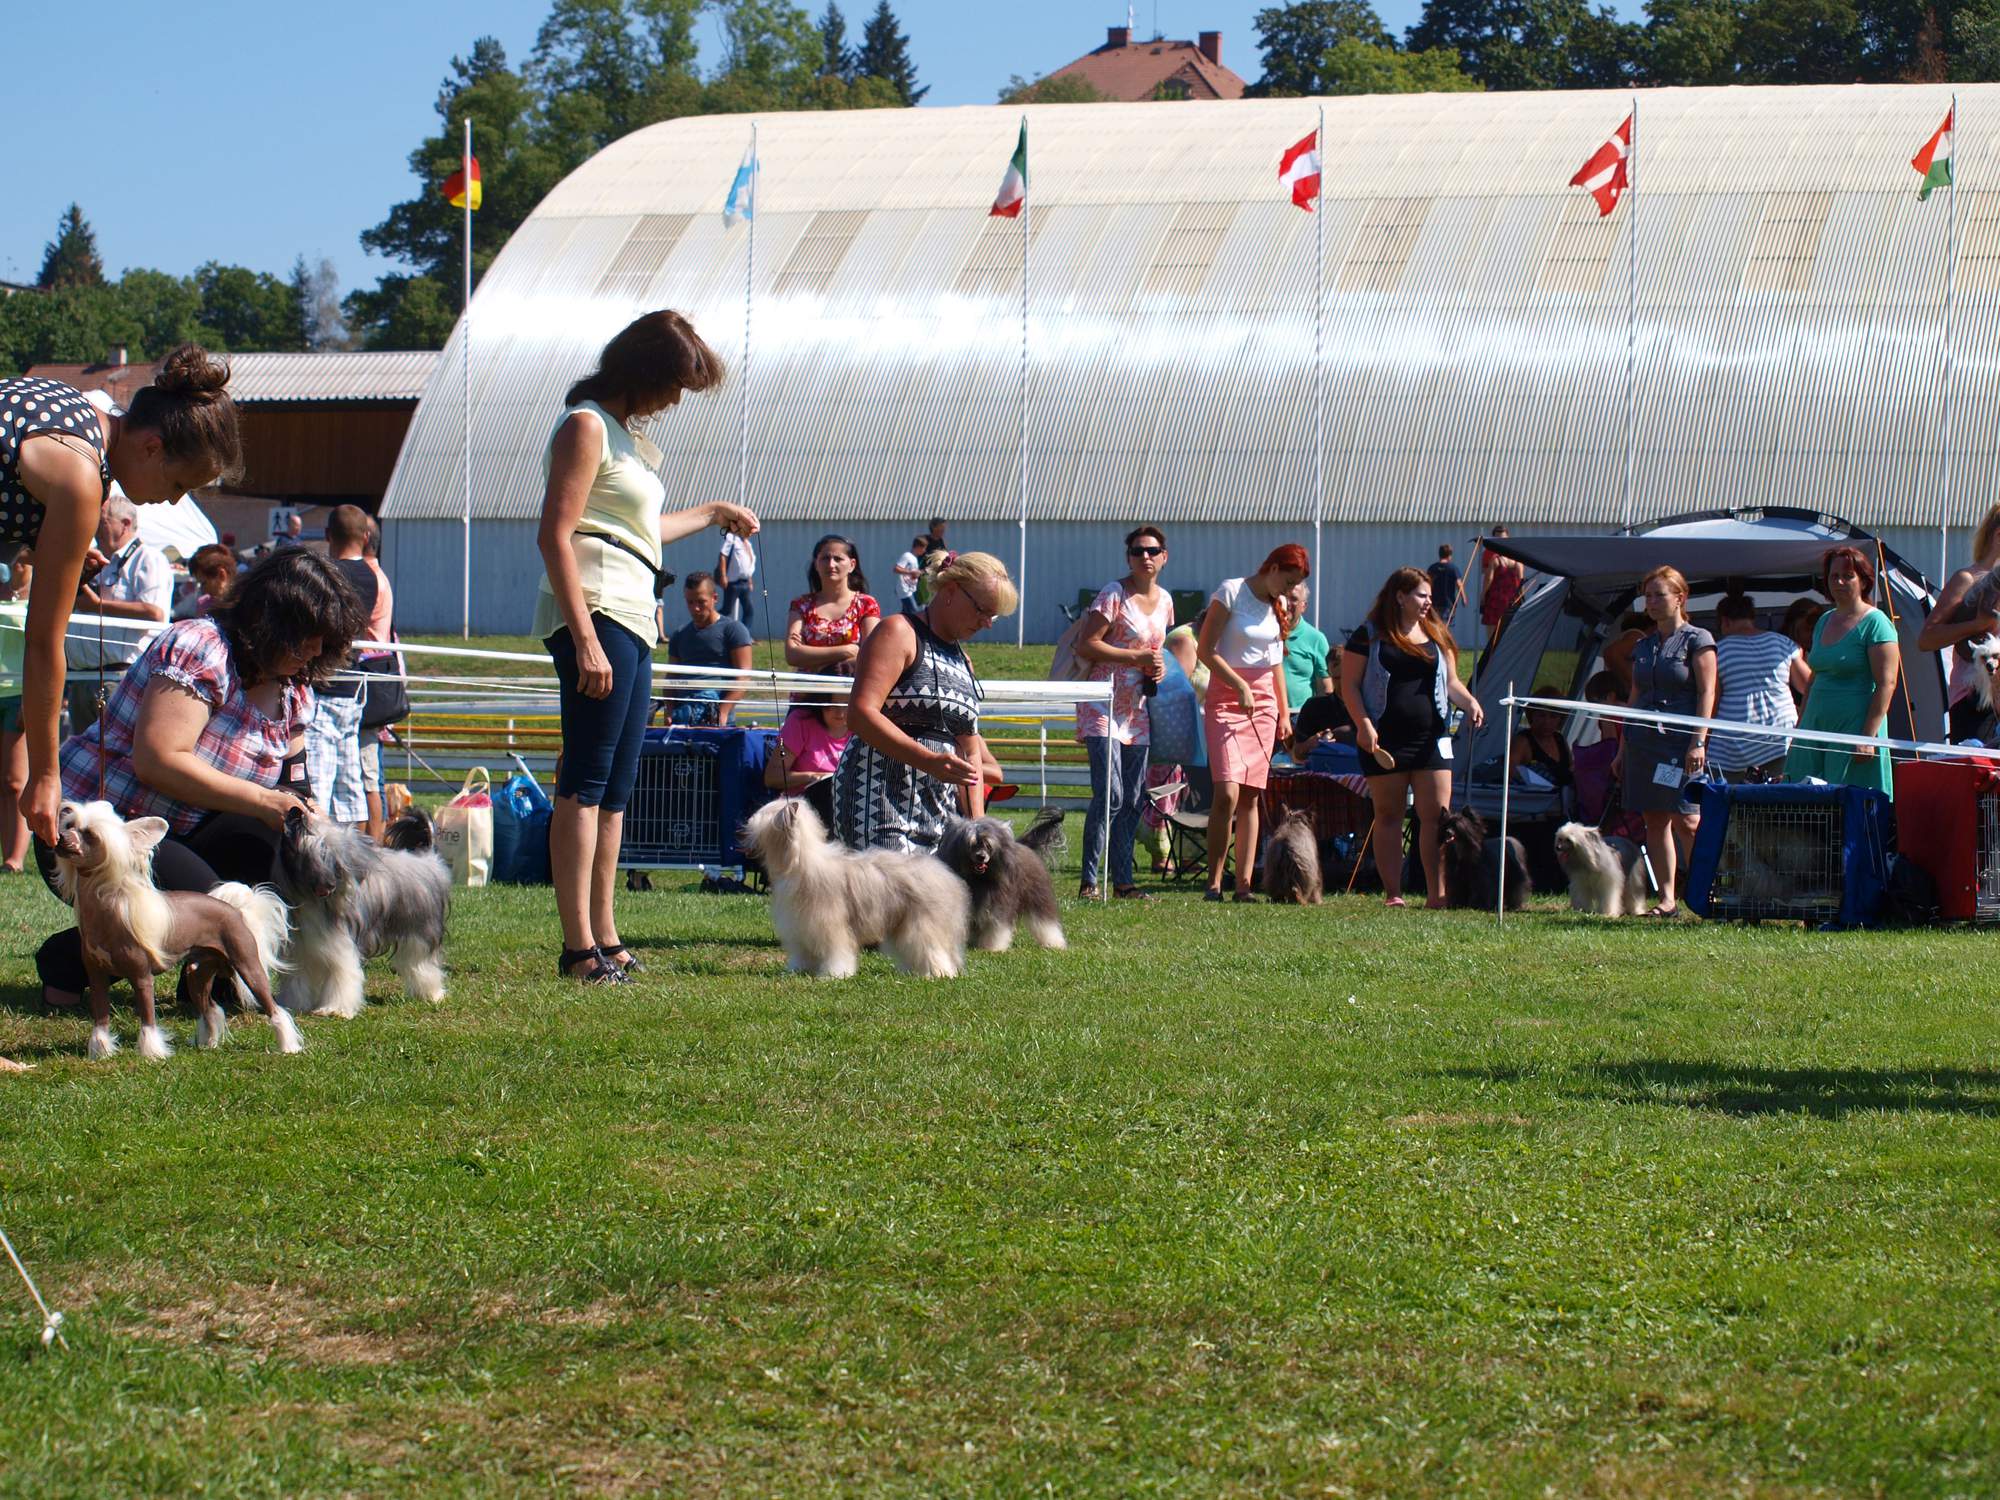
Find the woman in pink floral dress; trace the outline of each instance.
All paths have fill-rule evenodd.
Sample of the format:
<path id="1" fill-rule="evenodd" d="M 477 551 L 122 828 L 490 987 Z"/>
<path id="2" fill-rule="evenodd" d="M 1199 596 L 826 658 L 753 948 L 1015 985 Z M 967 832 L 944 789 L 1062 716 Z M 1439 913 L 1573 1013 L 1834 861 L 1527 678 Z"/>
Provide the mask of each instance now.
<path id="1" fill-rule="evenodd" d="M 850 677 L 862 642 L 880 622 L 881 612 L 876 600 L 868 594 L 857 547 L 844 537 L 829 534 L 816 543 L 808 575 L 810 592 L 790 601 L 785 648 L 786 662 L 798 671 Z"/>
<path id="2" fill-rule="evenodd" d="M 1078 736 L 1089 754 L 1092 794 L 1083 840 L 1081 895 L 1096 898 L 1108 831 L 1110 875 L 1115 895 L 1124 899 L 1142 895 L 1134 882 L 1133 851 L 1147 781 L 1151 691 L 1164 675 L 1164 642 L 1174 623 L 1172 597 L 1157 584 L 1168 555 L 1163 531 L 1149 524 L 1135 529 L 1125 538 L 1129 574 L 1105 587 L 1092 603 L 1074 647 L 1078 659 L 1091 664 L 1090 681 L 1109 681 L 1114 691 L 1108 714 L 1100 704 L 1077 705 Z"/>

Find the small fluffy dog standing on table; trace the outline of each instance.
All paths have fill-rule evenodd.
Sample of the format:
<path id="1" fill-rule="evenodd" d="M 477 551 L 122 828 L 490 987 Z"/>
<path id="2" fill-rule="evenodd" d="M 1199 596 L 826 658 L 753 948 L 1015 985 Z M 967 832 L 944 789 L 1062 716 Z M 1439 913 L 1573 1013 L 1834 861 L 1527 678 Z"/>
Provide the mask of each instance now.
<path id="1" fill-rule="evenodd" d="M 770 802 L 751 816 L 744 828 L 744 847 L 759 860 L 773 884 L 772 919 L 793 971 L 829 978 L 849 978 L 857 972 L 859 949 L 879 946 L 891 955 L 902 972 L 928 978 L 954 978 L 962 972 L 971 904 L 966 885 L 934 856 L 875 850 L 854 852 L 830 843 L 818 815 L 802 799 L 788 798 Z"/>
<path id="2" fill-rule="evenodd" d="M 186 957 L 187 996 L 199 1012 L 197 1044 L 208 1049 L 221 1044 L 227 1024 L 212 994 L 216 979 L 233 972 L 240 994 L 255 999 L 277 1031 L 281 1052 L 298 1053 L 304 1045 L 294 1021 L 274 1003 L 268 975 L 284 969 L 278 958 L 290 927 L 285 905 L 271 889 L 224 882 L 207 894 L 159 891 L 151 879 L 152 852 L 169 829 L 157 816 L 125 822 L 108 802 L 63 803 L 55 852 L 57 889 L 72 903 L 82 939 L 93 1023 L 88 1056 L 107 1059 L 118 1051 L 109 1023 L 109 982 L 114 976 L 132 983 L 141 1022 L 138 1051 L 147 1058 L 166 1058 L 172 1050 L 156 1019 L 154 978 Z"/>
<path id="3" fill-rule="evenodd" d="M 431 821 L 418 807 L 407 807 L 385 830 L 385 846 L 377 846 L 357 830 L 332 822 L 318 811 L 301 806 L 286 810 L 278 859 L 279 883 L 297 909 L 296 973 L 285 989 L 284 1004 L 290 1010 L 352 1018 L 365 1005 L 363 959 L 394 950 L 394 966 L 412 997 L 433 1002 L 444 998 L 444 974 L 440 959 L 450 900 L 451 872 L 434 851 Z"/>

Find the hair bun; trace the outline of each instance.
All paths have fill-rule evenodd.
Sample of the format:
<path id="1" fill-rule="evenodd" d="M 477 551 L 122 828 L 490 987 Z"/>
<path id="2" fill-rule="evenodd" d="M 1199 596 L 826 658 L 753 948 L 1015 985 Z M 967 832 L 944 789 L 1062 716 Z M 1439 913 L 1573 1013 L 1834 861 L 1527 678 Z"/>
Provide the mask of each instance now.
<path id="1" fill-rule="evenodd" d="M 153 383 L 166 393 L 187 398 L 194 398 L 224 392 L 230 377 L 229 366 L 197 344 L 186 342 L 168 354 L 157 371 Z"/>

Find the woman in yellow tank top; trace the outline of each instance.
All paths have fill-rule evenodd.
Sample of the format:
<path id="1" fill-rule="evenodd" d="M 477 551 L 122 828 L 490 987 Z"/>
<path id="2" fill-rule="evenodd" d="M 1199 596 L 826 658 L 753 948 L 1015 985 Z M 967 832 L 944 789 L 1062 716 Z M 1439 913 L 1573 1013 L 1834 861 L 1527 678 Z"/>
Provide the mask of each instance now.
<path id="1" fill-rule="evenodd" d="M 551 865 L 563 935 L 559 974 L 592 983 L 621 982 L 640 965 L 619 938 L 612 900 L 625 810 L 631 794 L 651 705 L 651 653 L 657 642 L 655 607 L 662 546 L 712 525 L 747 536 L 758 529 L 757 517 L 739 506 L 718 502 L 668 512 L 659 473 L 665 455 L 631 428 L 640 420 L 676 405 L 685 391 L 712 391 L 723 382 L 723 364 L 681 314 L 659 310 L 634 321 L 605 347 L 596 371 L 570 388 L 547 455 L 547 484 L 537 541 L 547 570 L 538 595 L 535 629 L 549 647 L 560 685 L 563 756 L 550 834 Z"/>

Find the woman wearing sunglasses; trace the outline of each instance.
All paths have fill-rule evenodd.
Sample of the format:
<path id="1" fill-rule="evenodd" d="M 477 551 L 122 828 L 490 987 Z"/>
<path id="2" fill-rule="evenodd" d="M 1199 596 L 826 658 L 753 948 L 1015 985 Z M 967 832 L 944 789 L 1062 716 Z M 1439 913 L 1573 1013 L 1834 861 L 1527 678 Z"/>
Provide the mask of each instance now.
<path id="1" fill-rule="evenodd" d="M 1110 875 L 1117 898 L 1141 897 L 1134 880 L 1134 844 L 1144 797 L 1150 751 L 1150 711 L 1152 691 L 1164 675 L 1164 642 L 1174 623 L 1172 598 L 1157 581 L 1168 557 L 1162 529 L 1148 524 L 1135 529 L 1125 538 L 1128 574 L 1102 589 L 1085 615 L 1075 643 L 1076 657 L 1091 667 L 1088 680 L 1113 684 L 1110 705 L 1078 704 L 1077 732 L 1088 752 L 1092 791 L 1083 840 L 1081 897 L 1096 900 L 1108 829 Z"/>
<path id="2" fill-rule="evenodd" d="M 982 692 L 961 644 L 1017 608 L 1019 597 L 1002 561 L 987 553 L 951 556 L 937 572 L 937 592 L 921 611 L 892 614 L 860 642 L 849 705 L 850 738 L 834 776 L 835 835 L 850 848 L 926 852 L 936 849 L 950 820 L 962 812 L 977 817 L 984 813 L 987 753 L 978 728 Z"/>

